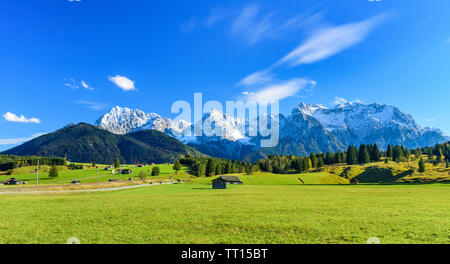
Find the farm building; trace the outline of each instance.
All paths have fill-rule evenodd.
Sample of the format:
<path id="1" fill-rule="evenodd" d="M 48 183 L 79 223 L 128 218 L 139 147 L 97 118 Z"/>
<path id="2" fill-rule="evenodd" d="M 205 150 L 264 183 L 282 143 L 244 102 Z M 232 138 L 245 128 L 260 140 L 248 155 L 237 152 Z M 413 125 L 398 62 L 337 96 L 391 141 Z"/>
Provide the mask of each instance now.
<path id="1" fill-rule="evenodd" d="M 23 182 L 14 178 L 9 179 L 8 181 L 4 182 L 4 185 L 19 185 L 24 184 Z"/>
<path id="2" fill-rule="evenodd" d="M 227 184 L 243 184 L 243 183 L 238 176 L 220 176 L 220 177 L 212 181 L 212 185 L 213 189 L 226 189 Z"/>

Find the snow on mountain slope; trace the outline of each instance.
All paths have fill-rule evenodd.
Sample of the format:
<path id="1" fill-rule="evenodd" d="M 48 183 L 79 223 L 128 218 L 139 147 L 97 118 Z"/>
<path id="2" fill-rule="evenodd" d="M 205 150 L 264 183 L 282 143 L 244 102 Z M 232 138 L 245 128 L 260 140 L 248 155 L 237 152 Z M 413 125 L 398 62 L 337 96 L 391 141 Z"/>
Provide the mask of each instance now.
<path id="1" fill-rule="evenodd" d="M 191 124 L 185 121 L 174 122 L 173 120 L 161 117 L 161 116 L 155 113 L 146 113 L 140 110 L 136 109 L 124 108 L 116 106 L 109 112 L 99 118 L 95 124 L 104 129 L 116 134 L 125 134 L 142 130 L 155 130 L 174 135 L 178 135 L 191 126 Z"/>
<path id="2" fill-rule="evenodd" d="M 184 143 L 196 143 L 198 139 L 194 136 L 194 127 L 192 123 L 182 120 L 176 122 L 169 118 L 164 118 L 155 113 L 146 113 L 137 109 L 124 108 L 117 106 L 97 120 L 96 125 L 115 134 L 125 134 L 143 130 L 157 130 L 168 134 L 175 137 Z M 245 128 L 245 120 L 233 118 L 227 118 L 228 115 L 213 109 L 210 113 L 204 115 L 202 121 L 203 135 L 209 135 L 217 134 L 220 136 L 212 137 L 206 137 L 202 140 L 214 140 L 225 139 L 231 141 L 237 141 L 248 142 L 244 134 L 240 131 L 239 127 L 243 124 Z"/>
<path id="3" fill-rule="evenodd" d="M 381 149 L 386 149 L 388 144 L 401 145 L 412 148 L 432 145 L 450 140 L 446 134 L 438 129 L 420 127 L 411 116 L 402 112 L 396 107 L 379 104 L 365 104 L 353 102 L 347 102 L 332 108 L 328 108 L 322 105 L 310 105 L 303 103 L 294 108 L 290 116 L 279 115 L 279 145 L 271 148 L 261 148 L 260 143 L 261 137 L 248 137 L 249 119 L 228 118 L 226 114 L 216 110 L 204 115 L 201 122 L 203 130 L 203 136 L 194 136 L 194 124 L 182 120 L 177 122 L 154 113 L 146 113 L 140 110 L 127 108 L 115 107 L 96 122 L 97 126 L 117 134 L 124 134 L 144 130 L 158 130 L 176 138 L 182 142 L 208 155 L 225 158 L 240 159 L 247 157 L 263 157 L 268 154 L 307 155 L 312 152 L 330 152 L 343 150 L 350 145 L 355 145 L 377 143 Z M 245 131 L 240 131 L 243 126 Z"/>
<path id="4" fill-rule="evenodd" d="M 347 102 L 330 109 L 325 107 L 320 107 L 304 104 L 300 104 L 296 109 L 304 114 L 309 115 L 317 119 L 323 126 L 340 140 L 345 145 L 357 145 L 365 143 L 377 143 L 381 148 L 386 148 L 388 144 L 394 144 L 403 145 L 412 148 L 418 147 L 433 141 L 441 142 L 446 140 L 446 135 L 437 131 L 425 130 L 416 123 L 412 116 L 404 113 L 395 107 L 376 103 L 374 104 L 367 104 L 352 102 Z M 428 139 L 422 137 L 426 134 Z"/>

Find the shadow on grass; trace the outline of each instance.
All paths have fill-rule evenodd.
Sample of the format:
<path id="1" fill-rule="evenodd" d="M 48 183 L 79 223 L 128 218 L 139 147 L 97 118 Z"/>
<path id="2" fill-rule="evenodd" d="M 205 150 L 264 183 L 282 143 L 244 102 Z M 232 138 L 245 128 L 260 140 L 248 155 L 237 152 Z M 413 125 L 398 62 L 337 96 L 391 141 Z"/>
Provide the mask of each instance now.
<path id="1" fill-rule="evenodd" d="M 361 183 L 366 184 L 364 183 L 373 184 L 392 184 L 396 183 L 400 179 L 404 177 L 412 175 L 414 172 L 414 170 L 408 170 L 401 173 L 395 175 L 392 170 L 392 168 L 382 168 L 376 166 L 370 167 L 369 167 L 363 172 L 354 178 L 356 179 Z"/>

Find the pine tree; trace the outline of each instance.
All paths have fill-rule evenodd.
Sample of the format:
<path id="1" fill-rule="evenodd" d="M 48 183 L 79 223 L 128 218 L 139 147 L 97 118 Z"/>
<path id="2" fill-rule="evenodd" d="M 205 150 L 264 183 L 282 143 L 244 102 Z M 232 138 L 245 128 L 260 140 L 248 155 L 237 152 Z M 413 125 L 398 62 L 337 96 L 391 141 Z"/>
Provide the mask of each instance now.
<path id="1" fill-rule="evenodd" d="M 361 164 L 369 163 L 370 161 L 370 156 L 368 151 L 368 147 L 366 145 L 362 144 L 360 147 L 358 157 L 358 162 Z"/>
<path id="2" fill-rule="evenodd" d="M 333 156 L 330 152 L 327 152 L 325 160 L 325 164 L 328 165 L 329 165 L 333 164 L 335 160 Z M 335 156 L 338 156 L 338 154 L 335 154 Z"/>
<path id="3" fill-rule="evenodd" d="M 181 166 L 181 165 L 179 161 L 176 161 L 173 166 L 173 168 L 178 174 L 178 171 L 180 171 L 182 167 Z"/>
<path id="4" fill-rule="evenodd" d="M 397 162 L 401 161 L 404 156 L 403 149 L 403 147 L 396 146 L 395 148 L 394 146 L 393 153 L 393 161 L 397 161 Z"/>
<path id="5" fill-rule="evenodd" d="M 391 145 L 389 143 L 387 150 L 387 156 L 388 158 L 393 159 L 394 155 L 393 150 Z"/>
<path id="6" fill-rule="evenodd" d="M 310 169 L 310 159 L 306 157 L 304 158 L 303 159 L 303 171 L 306 171 Z"/>
<path id="7" fill-rule="evenodd" d="M 58 176 L 58 170 L 56 166 L 52 166 L 49 172 L 49 177 L 52 178 L 57 178 Z"/>
<path id="8" fill-rule="evenodd" d="M 379 149 L 377 145 L 378 144 L 374 144 L 372 147 L 371 156 L 372 161 L 377 162 L 378 162 L 382 159 L 379 158 L 381 157 Z"/>
<path id="9" fill-rule="evenodd" d="M 317 167 L 320 168 L 324 166 L 325 164 L 324 165 L 324 161 L 321 155 L 320 157 L 319 155 Z"/>
<path id="10" fill-rule="evenodd" d="M 159 176 L 160 174 L 160 168 L 158 166 L 154 166 L 152 169 L 152 176 Z"/>
<path id="11" fill-rule="evenodd" d="M 352 146 L 351 145 L 348 149 L 347 154 L 347 164 L 350 165 L 354 165 L 358 163 L 357 152 L 357 151 L 356 147 Z"/>
<path id="12" fill-rule="evenodd" d="M 118 169 L 119 167 L 120 169 L 120 162 L 119 158 L 115 158 L 114 163 L 114 168 Z"/>
<path id="13" fill-rule="evenodd" d="M 206 172 L 205 172 L 207 177 L 210 177 L 214 175 L 215 173 L 216 167 L 215 163 L 213 159 L 209 159 L 206 166 Z"/>
<path id="14" fill-rule="evenodd" d="M 425 164 L 425 163 L 422 157 L 421 157 L 419 161 L 419 171 L 420 173 L 424 173 L 426 169 Z"/>

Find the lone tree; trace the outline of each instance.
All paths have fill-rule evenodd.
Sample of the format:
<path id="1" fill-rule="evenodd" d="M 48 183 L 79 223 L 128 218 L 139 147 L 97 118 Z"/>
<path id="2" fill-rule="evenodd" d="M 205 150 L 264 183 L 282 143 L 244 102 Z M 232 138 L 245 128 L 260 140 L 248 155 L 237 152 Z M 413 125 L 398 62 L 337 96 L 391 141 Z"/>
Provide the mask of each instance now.
<path id="1" fill-rule="evenodd" d="M 159 176 L 160 174 L 160 168 L 157 166 L 156 166 L 152 168 L 152 174 L 151 172 L 152 176 Z"/>
<path id="2" fill-rule="evenodd" d="M 91 167 L 96 167 L 96 162 L 94 161 L 91 162 Z"/>
<path id="3" fill-rule="evenodd" d="M 173 166 L 173 169 L 178 173 L 181 169 L 182 168 L 180 162 L 178 161 L 176 161 Z"/>
<path id="4" fill-rule="evenodd" d="M 114 162 L 114 166 L 116 169 L 120 167 L 120 162 L 119 158 L 115 158 Z"/>
<path id="5" fill-rule="evenodd" d="M 58 170 L 56 166 L 52 166 L 49 172 L 49 177 L 52 178 L 57 178 L 58 176 Z"/>
<path id="6" fill-rule="evenodd" d="M 421 173 L 425 172 L 426 169 L 425 164 L 425 163 L 422 157 L 421 157 L 419 161 L 419 172 Z"/>

